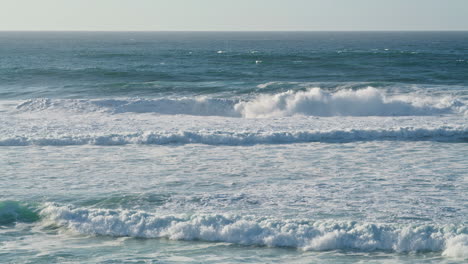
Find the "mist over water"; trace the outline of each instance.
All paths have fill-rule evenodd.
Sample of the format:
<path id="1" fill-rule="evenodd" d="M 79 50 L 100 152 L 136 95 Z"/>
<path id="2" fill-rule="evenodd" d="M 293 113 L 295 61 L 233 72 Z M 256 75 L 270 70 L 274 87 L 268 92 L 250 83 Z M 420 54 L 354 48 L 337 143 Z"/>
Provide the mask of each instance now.
<path id="1" fill-rule="evenodd" d="M 0 32 L 0 210 L 0 255 L 9 263 L 25 262 L 46 263 L 62 262 L 111 263 L 143 262 L 162 263 L 283 263 L 380 261 L 416 263 L 464 263 L 468 249 L 467 208 L 466 203 L 468 164 L 468 34 L 464 32 L 197 32 L 123 32 L 119 33 L 101 32 Z"/>

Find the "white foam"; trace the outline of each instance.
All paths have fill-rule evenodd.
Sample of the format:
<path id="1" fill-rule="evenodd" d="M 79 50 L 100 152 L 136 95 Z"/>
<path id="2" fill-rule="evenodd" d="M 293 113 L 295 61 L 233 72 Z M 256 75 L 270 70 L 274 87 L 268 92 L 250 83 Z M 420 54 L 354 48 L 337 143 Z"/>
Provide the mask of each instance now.
<path id="1" fill-rule="evenodd" d="M 327 92 L 319 88 L 314 88 L 303 91 L 291 91 L 270 95 L 261 95 L 252 101 L 242 102 L 235 105 L 235 109 L 245 117 L 250 118 L 273 117 L 298 115 L 325 116 L 389 116 L 434 115 L 452 113 L 457 106 L 464 106 L 464 104 L 454 99 L 446 97 L 438 99 L 412 96 L 387 97 L 384 93 L 372 87 L 355 91 L 351 90 L 341 90 L 334 93 Z"/>
<path id="2" fill-rule="evenodd" d="M 459 235 L 454 237 L 447 240 L 446 244 L 446 248 L 443 253 L 444 256 L 452 257 L 455 258 L 468 259 L 468 235 L 464 234 L 463 235 Z"/>
<path id="3" fill-rule="evenodd" d="M 331 220 L 326 221 L 288 220 L 281 220 L 263 217 L 226 215 L 222 214 L 211 215 L 207 214 L 181 215 L 160 215 L 139 211 L 74 208 L 49 204 L 41 212 L 46 220 L 84 234 L 139 237 L 144 238 L 166 238 L 174 240 L 198 240 L 224 242 L 246 245 L 268 246 L 275 247 L 290 247 L 305 250 L 322 251 L 326 250 L 345 249 L 368 251 L 418 252 L 423 251 L 442 252 L 446 256 L 466 258 L 467 230 L 465 226 L 446 225 L 442 226 L 434 225 L 409 225 L 342 222 Z"/>

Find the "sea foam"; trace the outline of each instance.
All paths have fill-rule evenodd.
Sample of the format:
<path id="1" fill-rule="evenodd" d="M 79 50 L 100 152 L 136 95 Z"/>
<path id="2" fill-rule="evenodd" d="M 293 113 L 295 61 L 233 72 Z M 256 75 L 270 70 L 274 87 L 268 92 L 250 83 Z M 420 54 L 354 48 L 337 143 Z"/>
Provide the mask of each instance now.
<path id="1" fill-rule="evenodd" d="M 247 245 L 278 247 L 288 247 L 314 251 L 339 250 L 375 251 L 410 252 L 443 252 L 444 256 L 467 258 L 466 251 L 468 244 L 468 229 L 461 225 L 409 225 L 364 223 L 328 220 L 319 221 L 274 219 L 265 217 L 241 216 L 222 214 L 162 215 L 140 211 L 77 208 L 48 204 L 41 212 L 46 224 L 51 222 L 84 234 L 115 236 L 124 236 L 144 238 L 166 238 L 174 240 L 198 240 L 218 242 L 224 242 Z"/>

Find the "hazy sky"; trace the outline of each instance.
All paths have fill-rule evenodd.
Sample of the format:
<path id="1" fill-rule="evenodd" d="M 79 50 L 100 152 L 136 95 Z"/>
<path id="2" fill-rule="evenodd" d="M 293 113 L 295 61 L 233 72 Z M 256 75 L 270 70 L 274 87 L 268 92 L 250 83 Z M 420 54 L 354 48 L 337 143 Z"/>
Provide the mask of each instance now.
<path id="1" fill-rule="evenodd" d="M 468 0 L 0 0 L 0 30 L 146 30 L 150 31 L 169 30 L 313 30 L 468 30 Z"/>

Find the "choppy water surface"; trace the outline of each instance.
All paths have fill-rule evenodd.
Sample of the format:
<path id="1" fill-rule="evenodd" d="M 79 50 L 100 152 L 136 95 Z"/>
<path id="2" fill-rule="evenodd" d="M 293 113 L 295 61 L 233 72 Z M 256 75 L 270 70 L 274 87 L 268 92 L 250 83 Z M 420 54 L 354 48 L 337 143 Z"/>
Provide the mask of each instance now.
<path id="1" fill-rule="evenodd" d="M 463 263 L 468 258 L 468 51 L 468 34 L 463 32 L 273 33 L 4 33 L 0 34 L 0 236 L 0 258 L 7 263 L 296 263 L 392 262 L 413 263 Z"/>

